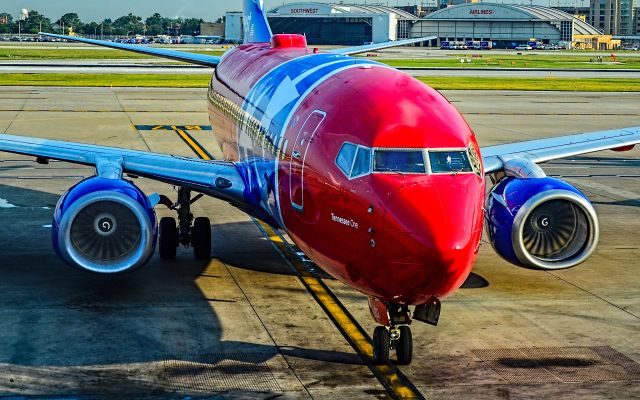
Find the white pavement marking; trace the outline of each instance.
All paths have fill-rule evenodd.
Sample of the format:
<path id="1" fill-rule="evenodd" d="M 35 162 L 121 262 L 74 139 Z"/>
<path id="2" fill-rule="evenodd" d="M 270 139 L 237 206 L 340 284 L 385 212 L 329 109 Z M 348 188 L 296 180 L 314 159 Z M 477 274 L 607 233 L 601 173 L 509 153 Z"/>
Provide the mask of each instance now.
<path id="1" fill-rule="evenodd" d="M 0 198 L 0 208 L 16 208 L 18 207 L 10 203 L 5 199 Z"/>

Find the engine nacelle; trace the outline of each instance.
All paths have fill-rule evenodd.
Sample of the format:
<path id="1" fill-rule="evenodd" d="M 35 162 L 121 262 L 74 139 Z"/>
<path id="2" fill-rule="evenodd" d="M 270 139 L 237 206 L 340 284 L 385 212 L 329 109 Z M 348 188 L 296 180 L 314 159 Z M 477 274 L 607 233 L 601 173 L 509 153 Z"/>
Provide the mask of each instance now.
<path id="1" fill-rule="evenodd" d="M 586 196 L 577 189 L 566 182 L 550 177 L 525 179 L 509 177 L 499 182 L 490 192 L 488 202 L 487 230 L 494 248 L 498 254 L 511 263 L 522 267 L 548 270 L 570 268 L 586 260 L 595 249 L 599 236 L 598 218 L 595 210 Z"/>
<path id="2" fill-rule="evenodd" d="M 131 182 L 120 179 L 109 179 L 98 177 L 93 177 L 81 181 L 66 192 L 59 201 L 55 209 L 53 225 L 53 246 L 59 256 L 69 264 L 84 270 L 105 274 L 114 274 L 132 270 L 146 263 L 154 252 L 157 235 L 157 224 L 155 212 L 147 196 Z"/>

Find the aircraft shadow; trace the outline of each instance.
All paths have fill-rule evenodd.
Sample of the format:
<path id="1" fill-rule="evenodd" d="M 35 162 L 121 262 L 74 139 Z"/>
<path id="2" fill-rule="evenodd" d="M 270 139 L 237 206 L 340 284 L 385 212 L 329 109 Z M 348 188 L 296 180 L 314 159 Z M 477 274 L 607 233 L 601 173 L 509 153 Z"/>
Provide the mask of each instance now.
<path id="1" fill-rule="evenodd" d="M 35 383 L 42 377 L 40 388 L 54 387 L 56 375 L 65 375 L 67 380 L 102 379 L 100 371 L 106 368 L 115 376 L 123 372 L 117 366 L 127 365 L 135 370 L 140 364 L 178 360 L 203 364 L 203 355 L 216 355 L 215 360 L 235 360 L 246 364 L 258 364 L 263 363 L 278 355 L 347 364 L 361 364 L 360 359 L 354 354 L 314 349 L 290 347 L 280 349 L 276 346 L 222 339 L 225 331 L 215 307 L 233 306 L 234 298 L 207 298 L 195 281 L 203 276 L 216 279 L 215 275 L 203 274 L 209 262 L 195 261 L 188 250 L 180 251 L 176 261 L 163 261 L 156 254 L 148 265 L 134 272 L 117 276 L 96 275 L 70 268 L 56 256 L 50 243 L 51 206 L 58 201 L 57 195 L 39 191 L 0 185 L 0 197 L 22 207 L 0 209 L 0 295 L 0 372 L 0 381 L 9 382 L 8 374 L 26 375 Z M 214 256 L 235 267 L 277 274 L 291 274 L 290 270 L 264 243 L 264 239 L 251 222 L 216 225 L 213 230 Z M 137 381 L 127 377 L 127 393 L 147 392 L 155 387 L 155 382 Z M 0 392 L 22 393 L 26 386 L 0 384 Z M 112 378 L 103 370 L 103 384 Z M 82 377 L 92 371 L 96 374 L 91 377 Z M 219 369 L 230 368 L 218 363 Z"/>

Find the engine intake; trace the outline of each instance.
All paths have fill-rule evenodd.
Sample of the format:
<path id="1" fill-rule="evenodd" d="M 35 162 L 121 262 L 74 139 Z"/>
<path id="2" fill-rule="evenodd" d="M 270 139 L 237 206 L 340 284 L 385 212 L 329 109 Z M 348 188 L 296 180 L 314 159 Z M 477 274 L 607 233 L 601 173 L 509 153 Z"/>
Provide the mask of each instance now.
<path id="1" fill-rule="evenodd" d="M 598 219 L 595 210 L 584 194 L 569 184 L 554 178 L 545 177 L 531 179 L 505 178 L 491 191 L 489 196 L 487 225 L 491 241 L 498 254 L 511 263 L 529 268 L 544 269 L 558 269 L 569 268 L 579 264 L 587 259 L 595 249 L 599 235 Z"/>
<path id="2" fill-rule="evenodd" d="M 54 247 L 60 256 L 70 265 L 93 272 L 107 274 L 121 273 L 132 270 L 146 263 L 154 251 L 157 232 L 155 212 L 147 197 L 134 184 L 123 180 L 94 177 L 81 182 L 69 190 L 58 203 L 54 217 L 53 234 Z"/>

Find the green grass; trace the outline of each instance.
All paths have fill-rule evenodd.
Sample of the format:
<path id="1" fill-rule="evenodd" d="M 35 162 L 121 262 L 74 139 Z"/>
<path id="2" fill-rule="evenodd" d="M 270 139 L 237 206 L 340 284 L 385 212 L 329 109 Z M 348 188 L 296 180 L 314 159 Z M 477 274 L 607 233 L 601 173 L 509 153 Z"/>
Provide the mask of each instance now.
<path id="1" fill-rule="evenodd" d="M 90 49 L 44 48 L 0 48 L 0 60 L 91 60 L 114 59 L 143 59 L 154 58 L 160 60 L 156 57 L 139 54 L 125 51 L 109 49 Z M 212 51 L 188 51 L 194 53 L 219 56 L 225 53 L 221 50 L 214 50 Z"/>
<path id="2" fill-rule="evenodd" d="M 65 86 L 88 87 L 165 87 L 194 88 L 207 87 L 211 77 L 208 75 L 183 74 L 185 75 L 169 74 L 60 74 L 56 73 L 46 74 L 36 74 L 0 74 L 0 86 Z"/>
<path id="3" fill-rule="evenodd" d="M 564 56 L 534 55 L 507 55 L 503 56 L 488 55 L 481 57 L 473 57 L 469 54 L 462 54 L 444 58 L 432 59 L 428 58 L 414 59 L 379 59 L 380 62 L 396 67 L 444 67 L 467 68 L 541 68 L 564 69 L 570 68 L 583 69 L 640 69 L 640 57 L 616 57 L 617 64 L 609 64 L 611 57 L 603 57 L 603 63 L 596 63 L 596 55 Z M 460 63 L 461 58 L 469 59 L 471 62 Z M 589 62 L 590 58 L 593 62 Z"/>
<path id="4" fill-rule="evenodd" d="M 510 78 L 500 77 L 479 79 L 474 77 L 418 77 L 419 80 L 438 90 L 512 90 L 535 91 L 576 91 L 599 92 L 640 92 L 640 79 L 636 78 L 542 78 Z"/>
<path id="5" fill-rule="evenodd" d="M 527 53 L 520 55 L 506 55 L 484 54 L 480 51 L 474 52 L 461 52 L 444 56 L 440 58 L 386 59 L 380 57 L 379 61 L 395 67 L 445 67 L 468 68 L 557 68 L 561 69 L 572 68 L 591 69 L 595 68 L 620 69 L 640 69 L 640 57 L 629 57 L 620 52 L 616 64 L 608 64 L 610 57 L 603 57 L 605 63 L 596 63 L 597 55 L 587 52 L 581 52 L 574 55 L 556 55 Z M 30 47 L 21 47 L 13 48 L 9 46 L 0 47 L 0 60 L 60 60 L 64 59 L 73 60 L 133 59 L 152 59 L 156 57 L 123 51 L 100 48 L 68 48 L 64 46 L 56 47 L 34 44 Z M 225 53 L 223 49 L 206 51 L 190 51 L 195 53 L 219 56 Z M 461 58 L 470 59 L 471 63 L 460 63 Z M 471 57 L 478 54 L 483 57 Z M 178 46 L 171 49 L 179 50 Z M 594 62 L 590 63 L 590 59 Z"/>
<path id="6" fill-rule="evenodd" d="M 420 77 L 419 80 L 439 90 L 519 90 L 542 91 L 585 91 L 640 92 L 640 79 L 614 78 L 582 78 L 578 79 L 566 78 L 506 78 L 502 77 L 477 79 L 473 77 Z M 0 86 L 74 86 L 97 87 L 168 87 L 191 88 L 207 88 L 211 76 L 205 75 L 150 74 L 4 74 L 0 74 Z"/>

